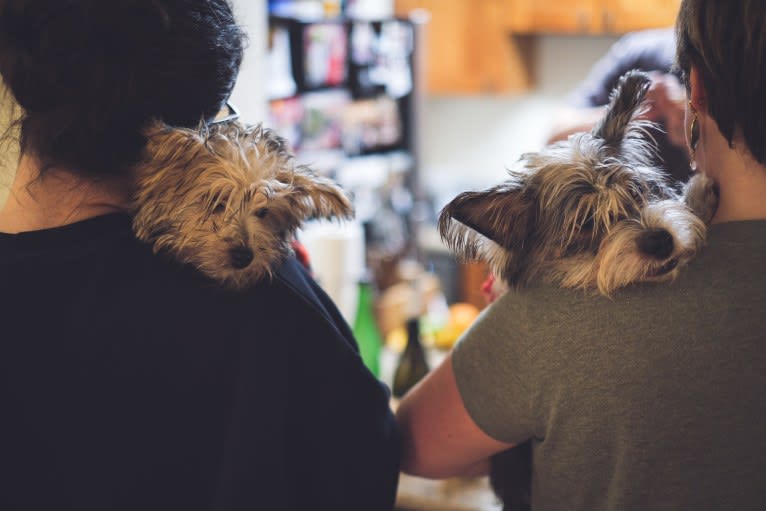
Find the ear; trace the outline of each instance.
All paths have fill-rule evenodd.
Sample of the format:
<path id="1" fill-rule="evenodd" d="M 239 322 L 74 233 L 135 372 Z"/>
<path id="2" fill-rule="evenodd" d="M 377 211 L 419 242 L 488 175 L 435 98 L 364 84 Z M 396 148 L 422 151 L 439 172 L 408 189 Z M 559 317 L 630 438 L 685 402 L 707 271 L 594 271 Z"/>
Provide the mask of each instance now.
<path id="1" fill-rule="evenodd" d="M 651 80 L 647 74 L 637 71 L 630 71 L 621 77 L 616 87 L 612 92 L 606 114 L 594 127 L 592 131 L 592 136 L 605 140 L 607 144 L 615 147 L 619 146 L 626 134 L 631 122 L 638 115 L 642 114 L 642 104 L 651 84 Z"/>
<path id="2" fill-rule="evenodd" d="M 707 105 L 706 92 L 699 71 L 693 65 L 689 75 L 690 99 L 691 105 L 697 112 L 707 112 Z"/>
<path id="3" fill-rule="evenodd" d="M 328 219 L 339 218 L 353 219 L 354 211 L 350 200 L 340 186 L 331 180 L 314 174 L 308 167 L 298 166 L 291 172 L 279 172 L 276 178 L 287 186 L 284 190 L 287 200 L 291 202 L 296 212 L 302 212 L 306 219 L 315 218 L 324 218 Z"/>
<path id="4" fill-rule="evenodd" d="M 512 187 L 506 184 L 480 192 L 468 192 L 461 194 L 454 199 L 442 210 L 439 220 L 439 229 L 441 237 L 450 248 L 460 256 L 470 259 L 477 258 L 482 250 L 482 240 L 474 235 L 477 233 L 508 250 L 522 249 L 532 227 L 532 204 L 525 198 L 522 190 L 517 187 Z"/>

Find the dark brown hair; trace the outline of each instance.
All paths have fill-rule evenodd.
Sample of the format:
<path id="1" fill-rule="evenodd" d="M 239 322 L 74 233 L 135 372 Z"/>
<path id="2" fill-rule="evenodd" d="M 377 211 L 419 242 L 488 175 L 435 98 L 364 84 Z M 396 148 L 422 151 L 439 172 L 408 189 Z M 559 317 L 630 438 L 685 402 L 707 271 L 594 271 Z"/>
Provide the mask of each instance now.
<path id="1" fill-rule="evenodd" d="M 709 113 L 731 146 L 735 137 L 740 134 L 749 151 L 759 163 L 766 164 L 766 56 L 766 3 L 762 0 L 683 0 L 677 21 L 677 64 L 682 72 L 688 88 L 688 78 L 692 65 L 699 72 L 707 97 Z"/>
<path id="2" fill-rule="evenodd" d="M 192 126 L 215 115 L 230 94 L 242 59 L 244 35 L 234 20 L 229 0 L 0 0 L 0 74 L 23 111 L 19 120 L 21 150 L 39 157 L 44 169 L 58 165 L 93 176 L 118 175 L 137 161 L 146 142 L 141 131 L 151 119 L 161 119 L 172 125 Z"/>

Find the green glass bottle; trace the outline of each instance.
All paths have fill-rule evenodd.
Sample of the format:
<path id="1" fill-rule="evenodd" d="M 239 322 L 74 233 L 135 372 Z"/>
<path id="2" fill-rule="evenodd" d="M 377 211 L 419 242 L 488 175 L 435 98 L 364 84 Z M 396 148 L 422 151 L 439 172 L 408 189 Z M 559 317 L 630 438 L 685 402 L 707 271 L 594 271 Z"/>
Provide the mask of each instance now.
<path id="1" fill-rule="evenodd" d="M 424 377 L 429 371 L 424 349 L 420 339 L 420 325 L 417 315 L 409 319 L 406 324 L 407 334 L 407 344 L 405 349 L 400 358 L 394 374 L 392 389 L 394 397 L 401 397 Z"/>
<path id="2" fill-rule="evenodd" d="M 374 309 L 374 291 L 372 282 L 370 278 L 366 276 L 359 280 L 358 289 L 358 306 L 353 327 L 353 333 L 358 344 L 361 357 L 364 363 L 374 376 L 379 377 L 380 369 L 380 354 L 382 347 L 382 339 L 377 324 Z"/>

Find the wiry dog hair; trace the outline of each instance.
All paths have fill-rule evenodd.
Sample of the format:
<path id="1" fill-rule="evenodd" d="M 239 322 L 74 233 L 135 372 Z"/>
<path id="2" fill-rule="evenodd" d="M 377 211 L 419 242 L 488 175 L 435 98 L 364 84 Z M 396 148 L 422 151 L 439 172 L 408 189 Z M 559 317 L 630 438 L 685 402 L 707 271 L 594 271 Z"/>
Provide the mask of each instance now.
<path id="1" fill-rule="evenodd" d="M 271 274 L 276 264 L 290 252 L 292 237 L 305 220 L 316 218 L 350 218 L 353 214 L 352 205 L 339 186 L 330 180 L 316 175 L 307 167 L 296 164 L 283 139 L 270 130 L 259 126 L 245 126 L 237 122 L 227 122 L 193 129 L 173 128 L 157 121 L 147 129 L 148 143 L 143 160 L 135 168 L 135 192 L 133 204 L 133 229 L 138 238 L 152 245 L 155 251 L 167 254 L 178 261 L 192 266 L 229 289 L 242 289 Z"/>
<path id="2" fill-rule="evenodd" d="M 568 140 L 522 156 L 518 167 L 509 171 L 509 178 L 502 184 L 485 191 L 461 193 L 442 210 L 439 221 L 440 234 L 448 246 L 460 257 L 487 261 L 493 273 L 510 286 L 523 286 L 535 281 L 550 281 L 569 288 L 596 289 L 606 295 L 633 282 L 670 280 L 676 276 L 680 267 L 694 256 L 704 243 L 706 227 L 702 217 L 709 217 L 716 200 L 711 184 L 704 177 L 694 177 L 696 184 L 687 188 L 702 196 L 685 198 L 667 182 L 664 174 L 651 164 L 655 148 L 652 140 L 646 135 L 647 121 L 636 119 L 644 110 L 643 100 L 650 85 L 648 75 L 631 71 L 622 78 L 612 95 L 605 115 L 591 132 L 573 135 Z"/>
<path id="3" fill-rule="evenodd" d="M 520 168 L 512 170 L 504 183 L 485 191 L 462 193 L 444 208 L 439 219 L 440 234 L 451 249 L 463 258 L 487 261 L 497 280 L 496 294 L 537 281 L 546 281 L 568 288 L 595 290 L 606 295 L 632 283 L 672 280 L 705 243 L 706 227 L 717 206 L 717 196 L 712 181 L 701 175 L 694 176 L 681 193 L 667 183 L 663 174 L 652 166 L 653 142 L 645 133 L 648 123 L 639 119 L 650 80 L 644 73 L 630 72 L 621 79 L 610 99 L 605 115 L 591 132 L 573 135 L 568 140 L 522 156 Z M 531 443 L 526 442 L 491 458 L 490 483 L 508 511 L 530 509 Z"/>

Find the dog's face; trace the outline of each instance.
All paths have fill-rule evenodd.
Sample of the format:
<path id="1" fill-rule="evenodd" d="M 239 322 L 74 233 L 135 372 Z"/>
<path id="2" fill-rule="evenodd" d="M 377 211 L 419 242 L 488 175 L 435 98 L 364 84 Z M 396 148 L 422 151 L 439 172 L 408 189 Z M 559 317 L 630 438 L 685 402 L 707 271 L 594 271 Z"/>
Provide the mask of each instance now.
<path id="1" fill-rule="evenodd" d="M 603 157 L 609 150 L 604 141 L 589 132 L 575 137 L 569 141 L 545 149 L 539 153 L 525 156 L 525 169 L 528 174 L 525 183 L 525 192 L 535 198 L 527 203 L 532 206 L 534 222 L 526 225 L 534 228 L 534 237 L 547 257 L 558 258 L 587 254 L 595 254 L 604 238 L 616 224 L 625 219 L 637 217 L 644 206 L 654 199 L 667 196 L 668 190 L 661 175 L 652 168 L 642 163 L 612 156 Z"/>
<path id="2" fill-rule="evenodd" d="M 487 260 L 495 273 L 511 285 L 523 285 L 533 280 L 550 278 L 568 287 L 597 287 L 607 293 L 614 288 L 604 287 L 599 282 L 613 282 L 598 275 L 600 271 L 609 271 L 603 255 L 609 245 L 619 242 L 628 245 L 635 259 L 659 274 L 662 270 L 671 271 L 676 267 L 669 261 L 684 250 L 685 239 L 677 233 L 682 223 L 696 219 L 689 211 L 688 217 L 672 219 L 669 213 L 660 219 L 648 213 L 653 204 L 676 198 L 676 192 L 669 186 L 661 172 L 652 166 L 653 147 L 642 133 L 647 124 L 637 118 L 650 83 L 648 77 L 640 73 L 630 73 L 624 77 L 613 95 L 604 117 L 591 132 L 574 135 L 567 141 L 549 146 L 539 152 L 522 156 L 519 167 L 510 171 L 510 179 L 501 185 L 482 192 L 468 192 L 460 195 L 445 207 L 440 217 L 440 232 L 447 244 L 462 257 Z M 627 226 L 642 226 L 631 230 L 632 238 L 618 237 L 614 233 L 627 230 Z M 655 219 L 649 223 L 644 217 Z"/>
<path id="3" fill-rule="evenodd" d="M 594 266 L 597 271 L 593 277 L 598 288 L 606 294 L 613 290 L 635 282 L 668 281 L 676 276 L 679 268 L 692 259 L 699 249 L 703 246 L 706 234 L 706 224 L 681 201 L 677 199 L 668 199 L 649 203 L 641 211 L 639 216 L 618 223 L 605 238 L 599 248 Z"/>
<path id="4" fill-rule="evenodd" d="M 137 171 L 137 189 L 135 201 L 134 230 L 139 238 L 152 244 L 155 250 L 168 253 L 180 261 L 194 266 L 210 277 L 231 288 L 242 288 L 268 275 L 275 264 L 289 252 L 292 235 L 305 220 L 312 218 L 349 217 L 352 213 L 350 202 L 340 189 L 329 180 L 316 176 L 306 168 L 294 165 L 292 157 L 286 152 L 283 140 L 269 130 L 229 123 L 204 130 L 173 129 L 158 124 L 149 129 L 147 156 Z"/>

